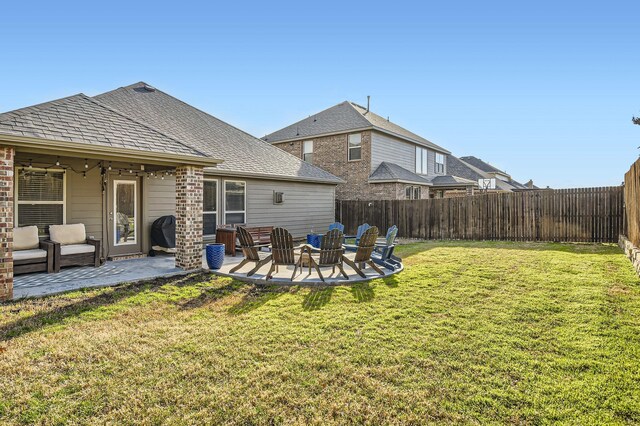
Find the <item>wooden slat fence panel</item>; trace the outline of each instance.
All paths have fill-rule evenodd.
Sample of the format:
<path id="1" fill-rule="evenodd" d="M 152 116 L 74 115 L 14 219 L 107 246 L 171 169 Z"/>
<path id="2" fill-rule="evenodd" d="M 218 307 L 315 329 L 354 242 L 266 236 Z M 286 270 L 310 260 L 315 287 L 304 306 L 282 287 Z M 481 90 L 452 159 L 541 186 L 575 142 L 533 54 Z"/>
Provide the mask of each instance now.
<path id="1" fill-rule="evenodd" d="M 483 194 L 465 197 L 421 200 L 376 200 L 372 201 L 340 200 L 336 202 L 336 219 L 344 224 L 346 233 L 353 234 L 359 225 L 365 222 L 376 226 L 383 232 L 392 225 L 398 225 L 399 237 L 426 239 L 537 241 L 570 242 L 617 242 L 625 224 L 624 193 L 632 191 L 630 184 L 623 187 L 611 187 L 526 191 L 520 192 Z M 636 209 L 640 207 L 636 200 L 640 194 L 640 165 L 636 165 L 630 172 L 635 180 L 633 203 L 627 202 L 628 227 L 636 239 L 635 244 L 640 246 L 640 228 L 637 221 L 640 216 L 636 211 L 631 225 L 632 213 L 628 212 L 631 205 Z"/>
<path id="2" fill-rule="evenodd" d="M 640 158 L 631 167 L 629 171 L 625 175 L 624 184 L 625 214 L 625 232 L 624 233 L 627 237 L 636 247 L 640 247 L 640 205 L 639 201 L 640 193 Z"/>

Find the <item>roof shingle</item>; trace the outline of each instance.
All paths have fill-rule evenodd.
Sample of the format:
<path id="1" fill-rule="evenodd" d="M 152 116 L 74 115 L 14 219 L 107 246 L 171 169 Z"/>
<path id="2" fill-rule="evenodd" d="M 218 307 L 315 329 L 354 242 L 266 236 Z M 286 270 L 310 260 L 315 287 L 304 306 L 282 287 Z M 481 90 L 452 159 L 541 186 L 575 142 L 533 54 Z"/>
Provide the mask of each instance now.
<path id="1" fill-rule="evenodd" d="M 142 82 L 98 95 L 93 98 L 129 116 L 146 123 L 189 146 L 210 156 L 224 159 L 223 163 L 209 171 L 221 174 L 230 173 L 299 180 L 305 180 L 330 183 L 341 183 L 340 179 L 331 174 L 244 132 L 194 107 L 144 83 Z"/>
<path id="2" fill-rule="evenodd" d="M 65 98 L 5 113 L 0 115 L 0 134 L 30 137 L 59 141 L 158 152 L 197 156 L 201 156 L 205 154 L 151 127 L 138 122 L 83 94 L 79 94 Z"/>
<path id="3" fill-rule="evenodd" d="M 267 142 L 273 143 L 287 140 L 298 139 L 326 134 L 337 133 L 370 128 L 376 129 L 447 154 L 449 151 L 418 135 L 380 116 L 353 102 L 345 101 L 268 135 L 263 138 Z"/>

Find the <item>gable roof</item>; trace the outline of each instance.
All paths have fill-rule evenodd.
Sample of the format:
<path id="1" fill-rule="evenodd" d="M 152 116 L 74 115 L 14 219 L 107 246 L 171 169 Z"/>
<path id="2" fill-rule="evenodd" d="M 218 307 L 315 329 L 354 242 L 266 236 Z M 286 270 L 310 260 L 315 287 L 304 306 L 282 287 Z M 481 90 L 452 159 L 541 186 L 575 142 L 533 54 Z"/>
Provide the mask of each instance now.
<path id="1" fill-rule="evenodd" d="M 382 162 L 370 176 L 368 180 L 372 183 L 393 182 L 398 182 L 413 183 L 425 185 L 431 185 L 430 181 L 417 174 L 410 171 L 394 163 L 386 162 Z"/>
<path id="2" fill-rule="evenodd" d="M 452 175 L 440 175 L 432 178 L 431 181 L 434 187 L 442 187 L 459 186 L 463 185 L 468 186 L 478 186 L 477 181 L 467 179 Z"/>
<path id="3" fill-rule="evenodd" d="M 490 173 L 499 173 L 504 175 L 509 176 L 509 174 L 497 168 L 474 156 L 467 156 L 463 157 L 460 157 L 460 159 L 469 164 L 485 172 Z"/>
<path id="4" fill-rule="evenodd" d="M 221 158 L 225 161 L 214 168 L 207 169 L 207 173 L 313 181 L 323 183 L 341 184 L 342 180 L 333 175 L 259 139 L 143 82 L 140 82 L 95 96 L 94 99 L 140 121 L 148 124 L 194 149 L 202 152 L 206 155 Z"/>
<path id="5" fill-rule="evenodd" d="M 443 153 L 449 153 L 449 151 L 418 135 L 380 116 L 353 102 L 345 101 L 263 137 L 266 142 L 273 143 L 339 133 L 358 130 L 373 129 L 404 139 L 416 144 L 428 147 Z"/>
<path id="6" fill-rule="evenodd" d="M 0 114 L 0 134 L 42 139 L 52 141 L 67 142 L 118 149 L 127 149 L 202 157 L 204 153 L 177 140 L 151 127 L 126 116 L 99 102 L 83 94 L 72 96 Z"/>
<path id="7" fill-rule="evenodd" d="M 480 179 L 488 179 L 494 177 L 489 173 L 499 173 L 509 178 L 508 182 L 499 178 L 495 179 L 497 189 L 510 191 L 532 189 L 512 179 L 508 174 L 473 156 L 460 157 L 460 158 L 450 155 L 447 160 L 447 165 L 448 169 L 451 173 L 465 178 L 477 180 Z"/>
<path id="8" fill-rule="evenodd" d="M 463 161 L 453 155 L 449 155 L 447 158 L 447 170 L 449 174 L 457 176 L 477 182 L 480 179 L 484 179 L 486 176 L 480 173 Z"/>

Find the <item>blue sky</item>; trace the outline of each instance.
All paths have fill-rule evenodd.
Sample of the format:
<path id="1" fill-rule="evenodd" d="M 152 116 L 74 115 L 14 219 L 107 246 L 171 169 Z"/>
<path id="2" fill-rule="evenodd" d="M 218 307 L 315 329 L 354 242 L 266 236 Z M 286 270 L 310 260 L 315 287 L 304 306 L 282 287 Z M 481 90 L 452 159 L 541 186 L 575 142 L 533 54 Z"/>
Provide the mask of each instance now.
<path id="1" fill-rule="evenodd" d="M 366 95 L 372 95 L 372 110 L 460 155 L 475 155 L 507 171 L 521 182 L 532 178 L 540 186 L 564 187 L 618 185 L 639 152 L 640 126 L 631 125 L 631 115 L 640 115 L 640 56 L 637 49 L 640 38 L 640 2 L 556 2 L 525 2 L 311 2 L 121 2 L 12 2 L 2 5 L 0 32 L 4 60 L 0 64 L 0 112 L 82 92 L 91 95 L 143 80 L 259 137 L 344 100 L 366 103 Z"/>

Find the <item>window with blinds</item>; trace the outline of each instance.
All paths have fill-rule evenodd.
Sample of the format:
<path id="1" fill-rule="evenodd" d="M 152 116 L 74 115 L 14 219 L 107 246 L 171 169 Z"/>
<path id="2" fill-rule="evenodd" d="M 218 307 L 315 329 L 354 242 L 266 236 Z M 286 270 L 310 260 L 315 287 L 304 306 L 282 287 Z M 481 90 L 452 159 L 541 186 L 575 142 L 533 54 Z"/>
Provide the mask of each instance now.
<path id="1" fill-rule="evenodd" d="M 48 231 L 48 225 L 64 223 L 65 172 L 61 171 L 49 171 L 34 169 L 18 169 L 17 174 L 16 203 L 16 209 L 17 227 L 34 225 L 38 226 L 40 235 L 46 235 Z"/>

